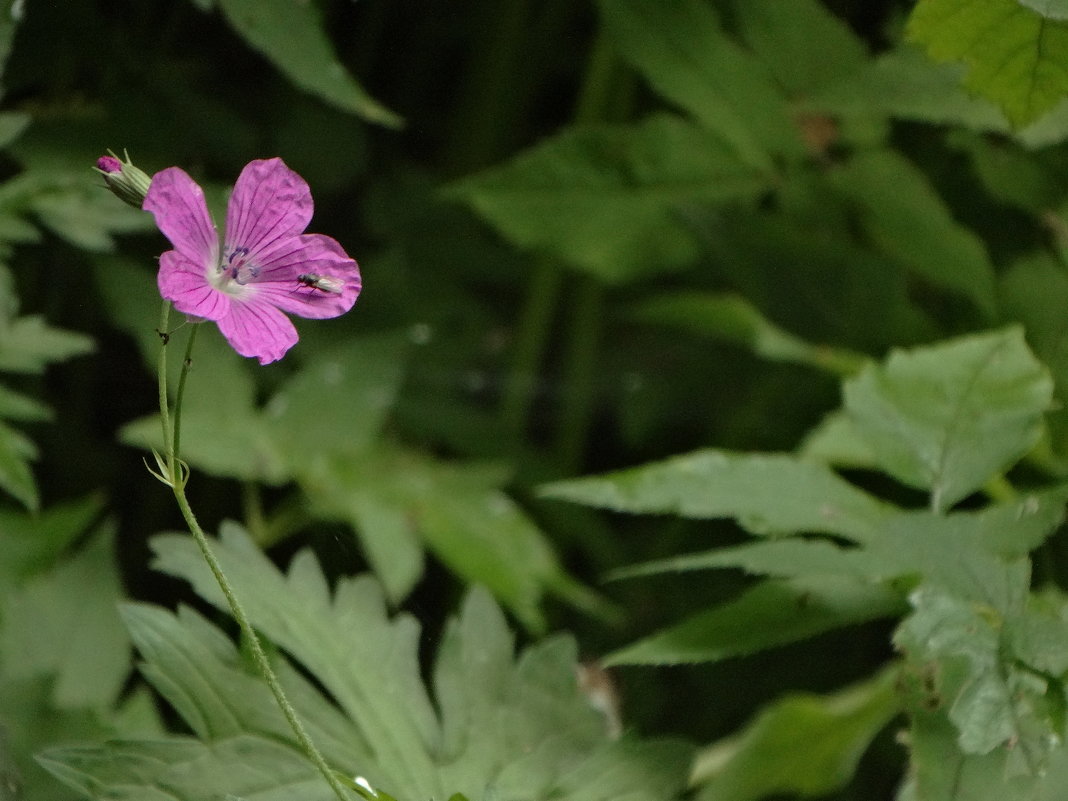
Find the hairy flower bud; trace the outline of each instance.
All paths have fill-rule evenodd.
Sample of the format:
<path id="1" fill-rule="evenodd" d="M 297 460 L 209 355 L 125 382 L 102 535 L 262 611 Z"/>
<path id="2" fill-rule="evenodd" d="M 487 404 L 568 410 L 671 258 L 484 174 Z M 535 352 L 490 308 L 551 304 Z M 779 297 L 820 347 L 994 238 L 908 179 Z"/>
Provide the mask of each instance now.
<path id="1" fill-rule="evenodd" d="M 125 202 L 140 209 L 151 183 L 151 177 L 132 164 L 127 153 L 124 153 L 126 161 L 120 160 L 113 154 L 102 156 L 97 160 L 96 169 L 103 177 L 106 187 L 114 194 Z"/>

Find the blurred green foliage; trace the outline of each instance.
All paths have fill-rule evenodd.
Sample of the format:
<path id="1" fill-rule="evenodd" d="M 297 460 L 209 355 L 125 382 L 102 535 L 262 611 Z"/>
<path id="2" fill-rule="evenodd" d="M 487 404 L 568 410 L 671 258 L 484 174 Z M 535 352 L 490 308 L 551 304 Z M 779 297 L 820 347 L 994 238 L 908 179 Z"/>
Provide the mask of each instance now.
<path id="1" fill-rule="evenodd" d="M 328 797 L 250 670 L 188 541 L 165 534 L 182 521 L 141 460 L 159 438 L 153 370 L 161 343 L 154 260 L 165 245 L 150 219 L 104 192 L 90 166 L 110 147 L 149 172 L 179 164 L 202 183 L 218 218 L 228 187 L 248 160 L 278 155 L 308 180 L 317 204 L 312 229 L 337 238 L 361 264 L 365 290 L 353 313 L 334 321 L 297 321 L 302 341 L 282 362 L 263 369 L 236 356 L 209 325 L 197 341 L 182 426 L 191 500 L 206 528 L 231 532 L 221 546 L 302 714 L 334 765 L 395 797 L 672 799 L 690 782 L 702 801 L 797 795 L 848 799 L 1055 798 L 1066 772 L 1067 560 L 1061 528 L 1068 470 L 1068 170 L 1064 3 L 1023 0 L 542 0 L 475 0 L 447 10 L 413 2 L 322 0 L 6 3 L 0 17 L 0 799 Z M 588 663 L 584 697 L 573 683 L 573 663 L 607 656 L 614 673 Z M 517 659 L 502 609 L 528 644 Z M 692 762 L 678 738 L 706 745 Z M 188 326 L 177 325 L 169 341 L 183 348 Z M 617 714 L 628 734 L 611 739 Z"/>

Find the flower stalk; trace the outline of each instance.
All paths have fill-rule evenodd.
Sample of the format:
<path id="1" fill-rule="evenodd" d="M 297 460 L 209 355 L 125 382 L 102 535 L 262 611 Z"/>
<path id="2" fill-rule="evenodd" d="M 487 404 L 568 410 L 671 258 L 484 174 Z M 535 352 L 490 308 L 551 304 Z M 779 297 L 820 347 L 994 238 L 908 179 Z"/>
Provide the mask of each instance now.
<path id="1" fill-rule="evenodd" d="M 171 488 L 180 511 L 203 557 L 221 590 L 248 646 L 257 669 L 263 677 L 304 752 L 320 772 L 339 801 L 351 801 L 342 784 L 311 739 L 286 695 L 271 665 L 260 640 L 196 517 L 185 492 L 189 476 L 189 467 L 180 457 L 181 410 L 198 326 L 192 326 L 181 369 L 173 409 L 170 408 L 167 381 L 167 352 L 170 337 L 166 330 L 171 303 L 164 300 L 160 321 L 161 350 L 158 365 L 158 377 L 161 421 L 163 427 L 165 455 L 154 454 L 160 472 L 150 470 L 156 477 Z"/>

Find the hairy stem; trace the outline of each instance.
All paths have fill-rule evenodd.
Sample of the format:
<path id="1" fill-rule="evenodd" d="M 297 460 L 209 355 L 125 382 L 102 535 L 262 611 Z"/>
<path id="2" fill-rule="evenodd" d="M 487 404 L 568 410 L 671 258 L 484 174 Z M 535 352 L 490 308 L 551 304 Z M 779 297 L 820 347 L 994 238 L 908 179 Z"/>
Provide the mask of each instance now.
<path id="1" fill-rule="evenodd" d="M 170 305 L 165 302 L 159 331 L 163 343 L 159 360 L 160 412 L 164 430 L 168 476 L 179 509 L 201 553 L 227 601 L 233 616 L 250 648 L 254 663 L 263 677 L 304 752 L 324 777 L 339 801 L 349 801 L 350 797 L 339 780 L 309 736 L 292 705 L 287 698 L 262 646 L 260 640 L 211 547 L 207 536 L 201 527 L 189 503 L 185 490 L 188 473 L 179 456 L 182 404 L 188 374 L 192 364 L 192 351 L 196 336 L 197 326 L 193 327 L 186 349 L 172 414 L 170 410 L 167 391 L 166 352 L 169 338 L 166 328 Z"/>

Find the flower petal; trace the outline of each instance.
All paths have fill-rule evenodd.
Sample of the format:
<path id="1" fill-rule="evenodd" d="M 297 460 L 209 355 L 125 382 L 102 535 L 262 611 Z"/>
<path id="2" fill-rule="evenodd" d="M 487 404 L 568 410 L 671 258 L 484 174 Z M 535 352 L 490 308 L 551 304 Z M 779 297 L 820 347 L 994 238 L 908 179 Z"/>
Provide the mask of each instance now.
<path id="1" fill-rule="evenodd" d="M 253 299 L 245 300 L 231 299 L 230 313 L 217 321 L 218 327 L 233 348 L 242 356 L 258 358 L 261 365 L 279 360 L 298 340 L 296 329 L 285 315 L 269 303 Z"/>
<path id="2" fill-rule="evenodd" d="M 228 252 L 236 248 L 243 248 L 251 261 L 259 263 L 271 251 L 286 245 L 286 240 L 302 233 L 310 221 L 313 209 L 313 203 L 308 185 L 299 175 L 287 167 L 280 158 L 252 161 L 242 170 L 228 204 L 226 232 L 226 248 Z"/>
<path id="3" fill-rule="evenodd" d="M 173 302 L 175 307 L 181 312 L 209 320 L 218 320 L 229 313 L 231 304 L 230 297 L 210 285 L 205 276 L 203 266 L 191 260 L 176 250 L 170 250 L 161 255 L 157 283 L 162 297 Z"/>
<path id="4" fill-rule="evenodd" d="M 350 258 L 337 241 L 324 235 L 308 234 L 289 240 L 293 247 L 287 251 L 276 251 L 271 260 L 262 266 L 259 277 L 254 285 L 258 295 L 284 311 L 308 318 L 322 319 L 338 316 L 350 310 L 358 297 L 362 286 L 361 275 L 356 261 Z M 317 276 L 325 279 L 330 289 L 321 289 L 301 281 L 300 276 Z"/>
<path id="5" fill-rule="evenodd" d="M 190 176 L 178 167 L 171 167 L 154 174 L 142 205 L 143 209 L 152 213 L 159 228 L 177 250 L 189 259 L 200 263 L 202 271 L 218 263 L 219 253 L 218 236 L 209 214 L 202 190 Z"/>

